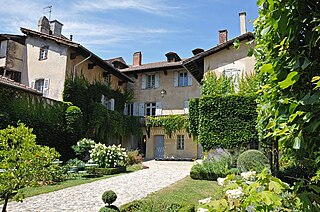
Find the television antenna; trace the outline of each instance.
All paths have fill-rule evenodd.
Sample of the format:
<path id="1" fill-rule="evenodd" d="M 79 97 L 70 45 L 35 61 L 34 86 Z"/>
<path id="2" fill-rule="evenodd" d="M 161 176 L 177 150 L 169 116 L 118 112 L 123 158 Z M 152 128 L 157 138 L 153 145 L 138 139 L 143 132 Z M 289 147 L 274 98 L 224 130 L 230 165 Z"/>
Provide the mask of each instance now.
<path id="1" fill-rule="evenodd" d="M 51 19 L 52 7 L 53 6 L 48 6 L 43 8 L 44 9 L 48 9 L 49 11 L 48 10 L 49 14 L 49 21 Z"/>

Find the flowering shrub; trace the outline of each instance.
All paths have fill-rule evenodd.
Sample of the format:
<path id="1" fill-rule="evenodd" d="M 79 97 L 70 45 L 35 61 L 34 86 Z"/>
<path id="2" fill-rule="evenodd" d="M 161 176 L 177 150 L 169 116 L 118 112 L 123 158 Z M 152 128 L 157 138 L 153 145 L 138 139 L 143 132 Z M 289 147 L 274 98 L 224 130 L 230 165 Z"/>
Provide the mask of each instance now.
<path id="1" fill-rule="evenodd" d="M 92 140 L 87 138 L 82 138 L 84 139 L 79 140 L 76 145 L 72 146 L 72 147 L 76 154 L 82 156 L 83 159 L 88 160 L 90 159 L 85 157 L 89 154 L 89 153 L 94 147 L 96 143 Z"/>
<path id="2" fill-rule="evenodd" d="M 203 200 L 199 200 L 200 207 L 199 205 L 198 211 L 249 211 L 300 211 L 302 205 L 299 198 L 295 195 L 288 185 L 277 178 L 272 176 L 265 168 L 261 173 L 257 175 L 253 172 L 243 173 L 240 177 L 233 174 L 229 175 L 225 178 L 219 178 L 218 181 L 222 188 L 224 195 L 221 199 L 208 201 L 208 199 Z"/>
<path id="3" fill-rule="evenodd" d="M 99 143 L 94 146 L 94 147 L 91 152 L 91 158 L 94 162 L 98 164 L 99 167 L 104 168 L 113 168 L 119 166 L 124 166 L 126 163 L 127 159 L 127 155 L 125 149 L 126 148 L 121 148 L 121 145 L 115 146 L 117 145 L 114 145 L 106 147 L 104 144 Z"/>

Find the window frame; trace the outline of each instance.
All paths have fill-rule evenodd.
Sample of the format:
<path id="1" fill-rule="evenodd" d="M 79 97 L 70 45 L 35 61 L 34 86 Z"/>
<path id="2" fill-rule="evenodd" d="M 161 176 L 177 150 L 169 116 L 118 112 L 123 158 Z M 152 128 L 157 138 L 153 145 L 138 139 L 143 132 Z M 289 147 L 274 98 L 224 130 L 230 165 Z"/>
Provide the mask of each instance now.
<path id="1" fill-rule="evenodd" d="M 155 116 L 156 114 L 156 103 L 154 102 L 148 102 L 150 103 L 145 103 L 145 115 L 148 116 Z"/>
<path id="2" fill-rule="evenodd" d="M 185 145 L 183 144 L 185 144 L 185 140 L 184 135 L 177 135 L 177 150 L 184 150 Z"/>
<path id="3" fill-rule="evenodd" d="M 179 71 L 178 74 L 178 87 L 185 87 L 189 86 L 188 72 L 186 71 Z M 181 76 L 182 75 L 184 76 Z"/>
<path id="4" fill-rule="evenodd" d="M 39 60 L 44 60 L 48 59 L 48 54 L 49 46 L 44 46 L 40 48 L 39 55 Z"/>
<path id="5" fill-rule="evenodd" d="M 146 77 L 146 89 L 151 89 L 155 88 L 156 81 L 156 77 L 155 74 L 147 74 Z"/>
<path id="6" fill-rule="evenodd" d="M 127 103 L 127 109 L 126 107 L 127 111 L 127 115 L 130 116 L 134 116 L 134 103 Z"/>
<path id="7" fill-rule="evenodd" d="M 45 80 L 44 78 L 40 78 L 35 80 L 34 89 L 35 89 L 40 92 L 43 93 L 44 92 L 44 88 Z M 40 84 L 40 88 L 42 89 L 38 89 L 38 85 L 37 87 L 38 82 L 42 82 L 42 87 Z"/>

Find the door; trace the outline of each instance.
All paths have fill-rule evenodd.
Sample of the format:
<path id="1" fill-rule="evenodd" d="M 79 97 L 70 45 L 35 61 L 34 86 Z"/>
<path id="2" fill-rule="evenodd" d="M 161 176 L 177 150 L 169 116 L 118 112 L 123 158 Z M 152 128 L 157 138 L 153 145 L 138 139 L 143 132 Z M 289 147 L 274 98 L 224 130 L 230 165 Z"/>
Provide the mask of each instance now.
<path id="1" fill-rule="evenodd" d="M 158 158 L 163 159 L 164 157 L 164 136 L 162 135 L 158 135 L 154 137 L 155 141 L 155 159 L 160 159 Z"/>

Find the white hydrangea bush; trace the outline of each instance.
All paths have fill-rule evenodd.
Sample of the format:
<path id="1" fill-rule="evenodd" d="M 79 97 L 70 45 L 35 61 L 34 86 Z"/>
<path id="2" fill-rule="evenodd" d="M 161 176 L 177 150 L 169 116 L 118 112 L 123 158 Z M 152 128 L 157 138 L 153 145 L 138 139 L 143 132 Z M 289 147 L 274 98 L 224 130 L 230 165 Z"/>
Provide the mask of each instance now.
<path id="1" fill-rule="evenodd" d="M 99 167 L 104 168 L 112 168 L 120 166 L 125 166 L 128 157 L 125 148 L 121 148 L 121 143 L 117 146 L 113 144 L 114 145 L 107 146 L 103 144 L 99 143 L 94 146 L 94 147 L 90 155 L 94 163 L 98 164 Z"/>

